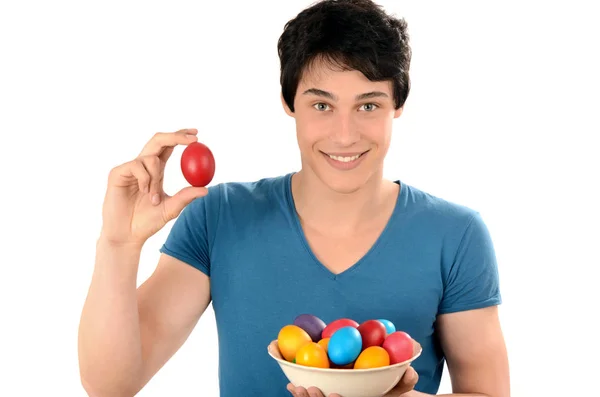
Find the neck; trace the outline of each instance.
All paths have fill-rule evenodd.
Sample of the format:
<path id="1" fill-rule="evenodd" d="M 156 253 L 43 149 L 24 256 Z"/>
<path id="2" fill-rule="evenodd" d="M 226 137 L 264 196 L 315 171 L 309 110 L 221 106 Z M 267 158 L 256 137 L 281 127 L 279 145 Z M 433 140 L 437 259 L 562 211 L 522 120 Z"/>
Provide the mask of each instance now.
<path id="1" fill-rule="evenodd" d="M 381 173 L 376 174 L 364 185 L 355 191 L 348 193 L 336 192 L 323 183 L 315 174 L 303 169 L 292 176 L 292 193 L 297 211 L 302 223 L 314 229 L 327 231 L 328 234 L 349 234 L 368 227 L 382 216 L 389 215 L 389 208 L 395 206 L 398 192 L 398 185 L 390 181 L 384 180 Z"/>

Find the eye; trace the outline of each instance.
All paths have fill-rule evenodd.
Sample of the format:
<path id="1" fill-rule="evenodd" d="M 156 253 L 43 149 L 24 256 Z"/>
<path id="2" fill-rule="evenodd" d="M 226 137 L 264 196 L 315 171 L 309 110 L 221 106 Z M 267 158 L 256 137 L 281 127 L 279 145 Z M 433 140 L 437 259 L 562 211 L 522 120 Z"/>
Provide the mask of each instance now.
<path id="1" fill-rule="evenodd" d="M 325 111 L 329 110 L 329 105 L 328 105 L 325 103 L 318 103 L 312 106 L 319 111 Z"/>
<path id="2" fill-rule="evenodd" d="M 361 110 L 363 110 L 367 112 L 371 112 L 378 108 L 378 105 L 372 103 L 368 103 L 361 106 Z"/>

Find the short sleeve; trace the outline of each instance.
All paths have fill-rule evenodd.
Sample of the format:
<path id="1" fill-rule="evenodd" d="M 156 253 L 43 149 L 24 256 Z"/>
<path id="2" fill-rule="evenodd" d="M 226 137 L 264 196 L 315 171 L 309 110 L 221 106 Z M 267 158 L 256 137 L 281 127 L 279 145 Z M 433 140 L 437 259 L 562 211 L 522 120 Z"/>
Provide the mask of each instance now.
<path id="1" fill-rule="evenodd" d="M 207 196 L 196 199 L 186 206 L 176 219 L 160 252 L 178 259 L 196 268 L 210 277 L 210 258 L 208 238 L 207 215 L 206 204 Z"/>
<path id="2" fill-rule="evenodd" d="M 479 213 L 474 213 L 471 217 L 458 244 L 453 260 L 444 272 L 444 291 L 439 311 L 440 314 L 476 309 L 501 304 L 498 267 L 493 243 L 488 229 Z"/>

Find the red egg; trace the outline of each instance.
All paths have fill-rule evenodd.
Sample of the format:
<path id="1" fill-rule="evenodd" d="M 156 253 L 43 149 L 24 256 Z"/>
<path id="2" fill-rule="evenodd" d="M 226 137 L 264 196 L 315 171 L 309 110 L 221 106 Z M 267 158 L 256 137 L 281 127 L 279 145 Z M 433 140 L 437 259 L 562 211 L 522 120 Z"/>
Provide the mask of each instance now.
<path id="1" fill-rule="evenodd" d="M 412 338 L 406 333 L 401 331 L 397 331 L 388 335 L 385 339 L 382 346 L 388 353 L 390 357 L 390 365 L 406 361 L 413 356 L 413 345 Z"/>
<path id="2" fill-rule="evenodd" d="M 195 187 L 203 187 L 209 184 L 214 177 L 215 169 L 215 162 L 214 157 L 210 149 L 205 145 L 199 142 L 193 142 L 186 147 L 182 154 L 180 163 L 183 175 L 188 182 Z"/>
<path id="3" fill-rule="evenodd" d="M 367 320 L 361 324 L 358 328 L 362 338 L 362 351 L 372 346 L 381 346 L 386 338 L 386 327 L 380 322 L 376 320 Z"/>
<path id="4" fill-rule="evenodd" d="M 323 329 L 321 337 L 323 339 L 328 338 L 332 336 L 334 332 L 343 327 L 350 326 L 358 329 L 359 324 L 355 321 L 347 318 L 341 318 L 343 319 L 338 319 L 330 323 Z"/>

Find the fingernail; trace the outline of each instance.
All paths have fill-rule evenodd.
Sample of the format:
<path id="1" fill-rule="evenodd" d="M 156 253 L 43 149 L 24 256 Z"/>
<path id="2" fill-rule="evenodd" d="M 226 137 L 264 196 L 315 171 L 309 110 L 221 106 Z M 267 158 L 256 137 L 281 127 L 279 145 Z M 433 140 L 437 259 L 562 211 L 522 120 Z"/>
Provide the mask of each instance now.
<path id="1" fill-rule="evenodd" d="M 152 197 L 152 204 L 157 205 L 160 203 L 160 196 L 158 194 L 154 194 Z"/>
<path id="2" fill-rule="evenodd" d="M 194 135 L 190 134 L 186 134 L 186 138 L 191 139 L 195 139 L 198 138 Z"/>

